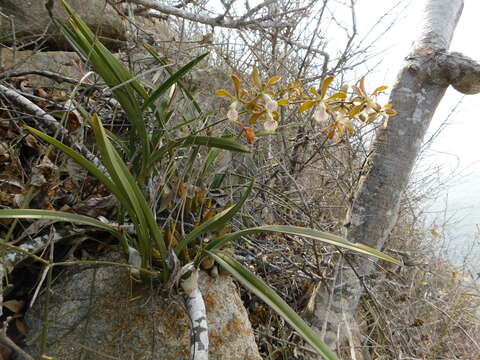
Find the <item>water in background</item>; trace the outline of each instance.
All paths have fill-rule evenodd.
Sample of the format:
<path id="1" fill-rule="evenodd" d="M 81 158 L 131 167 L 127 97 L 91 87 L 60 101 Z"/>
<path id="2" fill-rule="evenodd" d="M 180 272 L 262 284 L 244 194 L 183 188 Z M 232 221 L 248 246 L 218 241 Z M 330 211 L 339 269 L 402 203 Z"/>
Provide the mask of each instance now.
<path id="1" fill-rule="evenodd" d="M 442 194 L 437 200 L 429 209 L 429 218 L 432 222 L 432 226 L 438 233 L 438 237 L 439 255 L 463 269 L 467 270 L 467 274 L 476 279 L 480 274 L 480 171 L 474 171 L 462 177 L 453 185 L 448 188 L 448 193 Z"/>

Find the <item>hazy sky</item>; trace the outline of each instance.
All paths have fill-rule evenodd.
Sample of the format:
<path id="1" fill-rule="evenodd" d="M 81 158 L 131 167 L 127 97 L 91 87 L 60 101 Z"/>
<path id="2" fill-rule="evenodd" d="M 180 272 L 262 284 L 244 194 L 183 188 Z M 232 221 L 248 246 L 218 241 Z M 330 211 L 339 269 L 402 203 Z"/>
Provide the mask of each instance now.
<path id="1" fill-rule="evenodd" d="M 454 237 L 456 232 L 460 233 L 459 239 L 453 239 L 453 244 L 463 245 L 464 254 L 473 253 L 471 261 L 477 264 L 477 271 L 480 271 L 478 260 L 480 253 L 479 239 L 480 208 L 480 95 L 461 96 L 451 87 L 447 92 L 444 102 L 434 118 L 434 126 L 442 122 L 446 117 L 452 107 L 462 100 L 461 104 L 449 120 L 449 124 L 431 147 L 439 152 L 436 161 L 451 169 L 455 167 L 458 162 L 460 176 L 453 180 L 453 184 L 448 195 L 448 205 L 451 213 L 456 212 L 459 223 L 451 229 L 451 237 Z M 479 0 L 466 0 L 464 10 L 453 39 L 451 50 L 460 52 L 480 62 L 480 43 L 477 39 L 478 19 L 480 4 Z M 476 249 L 472 252 L 468 250 L 471 243 L 476 243 Z M 452 246 L 452 248 L 462 248 L 462 246 Z"/>
<path id="2" fill-rule="evenodd" d="M 463 96 L 450 87 L 433 119 L 430 129 L 431 134 L 436 131 L 441 124 L 446 121 L 446 126 L 440 135 L 435 140 L 427 153 L 423 166 L 435 164 L 440 166 L 443 179 L 450 185 L 431 209 L 437 211 L 447 206 L 447 217 L 451 216 L 458 222 L 447 229 L 447 240 L 451 240 L 450 254 L 457 250 L 465 254 L 470 243 L 474 241 L 480 219 L 480 95 Z M 406 9 L 401 19 L 388 33 L 384 38 L 385 46 L 395 44 L 387 53 L 376 74 L 379 81 L 391 86 L 402 60 L 418 33 L 424 0 L 413 0 Z M 480 42 L 477 38 L 477 33 L 480 9 L 480 0 L 466 0 L 462 16 L 457 27 L 450 50 L 457 51 L 480 61 Z M 359 29 L 367 29 L 370 23 L 398 0 L 373 1 L 363 0 L 359 2 Z M 480 256 L 480 245 L 475 253 Z M 452 109 L 458 105 L 456 111 L 451 113 Z M 362 18 L 365 13 L 370 15 Z M 375 8 L 370 7 L 375 2 Z M 477 235 L 476 243 L 480 241 Z"/>

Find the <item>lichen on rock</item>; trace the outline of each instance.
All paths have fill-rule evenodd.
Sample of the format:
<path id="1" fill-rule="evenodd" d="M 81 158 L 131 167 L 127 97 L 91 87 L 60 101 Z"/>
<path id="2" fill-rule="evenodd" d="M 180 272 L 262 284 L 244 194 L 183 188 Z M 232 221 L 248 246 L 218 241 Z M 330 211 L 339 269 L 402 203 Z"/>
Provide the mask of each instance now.
<path id="1" fill-rule="evenodd" d="M 48 308 L 48 330 L 45 354 L 61 360 L 78 359 L 79 354 L 83 353 L 83 359 L 97 359 L 176 360 L 189 358 L 190 342 L 189 319 L 180 297 L 176 295 L 168 297 L 153 284 L 149 285 L 136 283 L 132 280 L 126 268 L 111 266 L 80 266 L 79 268 L 68 272 L 52 287 Z M 254 338 L 250 322 L 233 282 L 228 276 L 222 275 L 215 279 L 201 271 L 199 279 L 199 286 L 205 299 L 209 326 L 210 350 L 210 359 L 253 360 L 261 359 Z M 26 321 L 30 329 L 27 342 L 31 343 L 27 349 L 35 358 L 40 356 L 39 349 L 43 325 L 42 318 L 46 302 L 45 293 L 26 314 Z"/>

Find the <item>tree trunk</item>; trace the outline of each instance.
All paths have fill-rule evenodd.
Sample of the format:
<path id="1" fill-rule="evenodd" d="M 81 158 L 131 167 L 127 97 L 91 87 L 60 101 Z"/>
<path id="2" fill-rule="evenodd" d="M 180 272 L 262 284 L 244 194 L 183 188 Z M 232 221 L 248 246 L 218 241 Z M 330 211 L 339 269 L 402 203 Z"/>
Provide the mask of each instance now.
<path id="1" fill-rule="evenodd" d="M 474 94 L 480 92 L 480 65 L 461 54 L 448 52 L 452 37 L 463 8 L 463 0 L 428 0 L 424 12 L 425 16 L 424 25 L 418 38 L 398 75 L 389 100 L 399 114 L 388 121 L 388 125 L 380 129 L 373 144 L 374 150 L 368 173 L 361 179 L 346 221 L 346 229 L 347 239 L 355 243 L 362 243 L 378 249 L 382 248 L 396 222 L 401 198 L 408 181 L 428 127 L 435 111 L 449 85 L 466 94 Z M 365 290 L 361 281 L 373 273 L 375 262 L 372 258 L 355 258 L 348 256 L 347 263 L 340 264 L 334 280 L 316 294 L 315 305 L 312 323 L 323 337 L 325 342 L 334 349 L 341 345 L 349 331 L 348 326 L 353 326 L 352 318 L 355 314 L 359 299 Z"/>

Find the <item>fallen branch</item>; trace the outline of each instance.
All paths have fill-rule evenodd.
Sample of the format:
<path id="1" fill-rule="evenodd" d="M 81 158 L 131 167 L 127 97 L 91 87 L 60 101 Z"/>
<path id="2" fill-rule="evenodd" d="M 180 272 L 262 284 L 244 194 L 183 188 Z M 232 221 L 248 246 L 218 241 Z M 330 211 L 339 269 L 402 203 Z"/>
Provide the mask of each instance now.
<path id="1" fill-rule="evenodd" d="M 198 270 L 191 263 L 182 268 L 183 275 L 180 284 L 185 293 L 184 300 L 191 322 L 191 345 L 190 360 L 208 360 L 208 349 L 209 345 L 207 320 L 205 304 L 201 293 L 198 287 Z"/>
<path id="2" fill-rule="evenodd" d="M 27 112 L 36 117 L 42 119 L 42 124 L 51 135 L 58 134 L 62 139 L 64 143 L 80 153 L 91 162 L 99 169 L 106 174 L 106 170 L 97 157 L 87 149 L 84 145 L 77 142 L 71 137 L 66 129 L 52 116 L 47 113 L 38 106 L 14 90 L 0 84 L 0 93 L 18 106 L 22 107 Z"/>
<path id="3" fill-rule="evenodd" d="M 8 78 L 19 77 L 27 75 L 37 75 L 49 78 L 59 83 L 63 83 L 63 82 L 72 84 L 76 85 L 79 84 L 79 80 L 69 77 L 61 75 L 57 73 L 45 70 L 27 70 L 23 71 L 11 71 L 5 72 L 0 75 L 0 80 L 6 79 Z M 82 84 L 85 86 L 95 86 L 90 84 Z"/>
<path id="4" fill-rule="evenodd" d="M 35 359 L 23 350 L 9 338 L 7 334 L 8 326 L 9 323 L 12 319 L 12 317 L 8 317 L 5 321 L 3 327 L 0 332 L 0 342 L 1 342 L 10 348 L 17 354 L 20 356 L 19 359 L 31 360 Z"/>
<path id="5" fill-rule="evenodd" d="M 5 251 L 3 261 L 7 264 L 7 268 L 9 273 L 14 269 L 14 267 L 27 258 L 36 253 L 44 249 L 49 243 L 51 241 L 54 243 L 63 238 L 63 237 L 55 232 L 55 233 L 52 239 L 50 239 L 48 234 L 29 239 L 20 245 L 16 249 L 12 249 Z"/>

